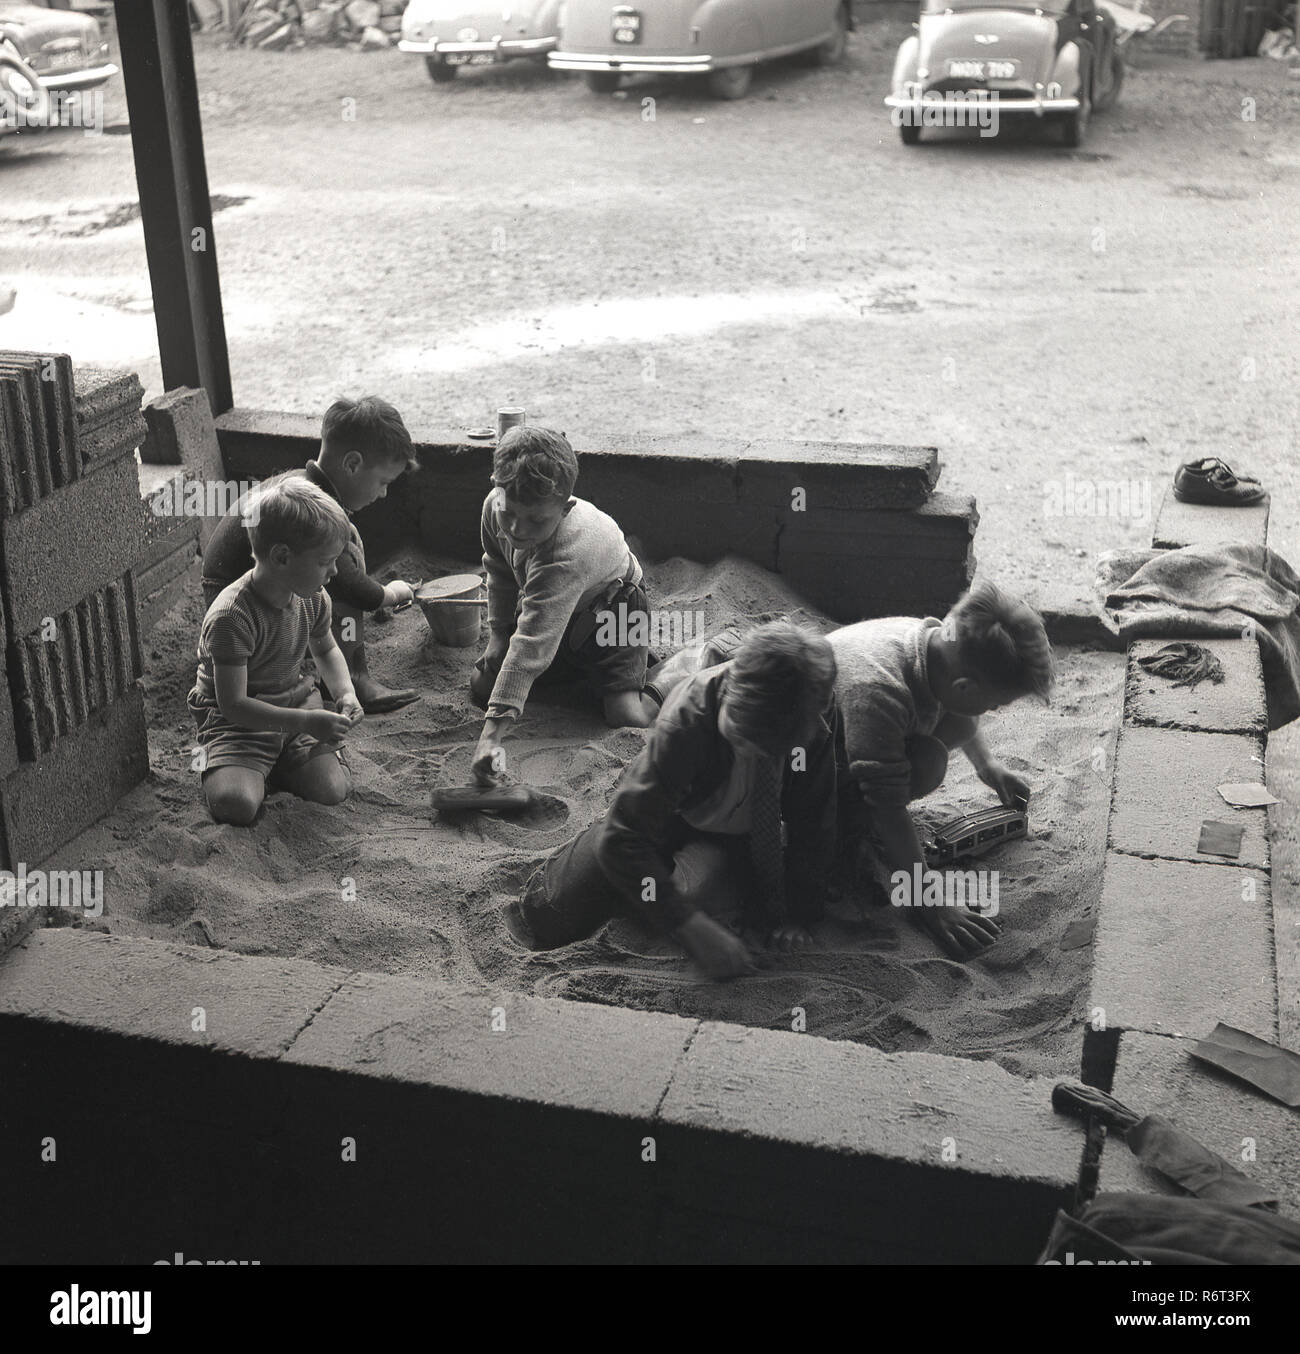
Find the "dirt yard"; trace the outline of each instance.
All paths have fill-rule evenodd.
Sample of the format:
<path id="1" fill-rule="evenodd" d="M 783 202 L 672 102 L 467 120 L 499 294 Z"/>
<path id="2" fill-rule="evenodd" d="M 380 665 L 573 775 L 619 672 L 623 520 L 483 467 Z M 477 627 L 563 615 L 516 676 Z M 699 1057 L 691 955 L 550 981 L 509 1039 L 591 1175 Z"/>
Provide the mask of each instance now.
<path id="1" fill-rule="evenodd" d="M 1048 515 L 1065 477 L 1146 484 L 1155 510 L 1171 467 L 1192 454 L 1219 453 L 1266 476 L 1275 491 L 1273 544 L 1296 558 L 1300 349 L 1295 340 L 1295 222 L 1300 219 L 1300 84 L 1280 62 L 1157 62 L 1132 70 L 1118 108 L 1097 118 L 1082 151 L 1063 151 L 1054 132 L 988 140 L 950 131 L 943 142 L 903 148 L 880 103 L 909 9 L 860 6 L 880 15 L 855 33 L 845 66 L 822 72 L 785 64 L 764 71 L 747 101 L 718 104 L 695 85 L 644 79 L 618 98 L 592 96 L 580 81 L 526 66 L 473 72 L 435 89 L 417 59 L 394 52 L 245 52 L 197 39 L 207 159 L 238 403 L 315 412 L 339 391 L 377 390 L 394 398 L 416 425 L 477 426 L 502 402 L 570 431 L 693 432 L 938 444 L 947 463 L 943 487 L 977 496 L 980 562 L 1002 581 L 1057 604 L 1085 591 L 1095 550 L 1149 540 L 1140 491 L 1127 519 Z M 71 134 L 0 141 L 0 275 L 19 295 L 0 325 L 0 346 L 45 347 L 139 369 L 154 394 L 160 378 L 128 136 Z M 109 87 L 107 121 L 123 117 L 120 78 Z"/>

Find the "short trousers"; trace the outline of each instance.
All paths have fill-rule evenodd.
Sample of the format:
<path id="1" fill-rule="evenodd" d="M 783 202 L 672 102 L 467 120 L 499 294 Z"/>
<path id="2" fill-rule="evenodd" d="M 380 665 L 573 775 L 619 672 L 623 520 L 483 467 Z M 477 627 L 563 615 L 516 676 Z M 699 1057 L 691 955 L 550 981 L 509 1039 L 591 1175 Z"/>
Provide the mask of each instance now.
<path id="1" fill-rule="evenodd" d="M 608 611 L 618 618 L 621 608 L 629 619 L 639 611 L 648 614 L 648 598 L 641 584 L 624 583 L 614 591 L 576 611 L 569 621 L 555 657 L 547 671 L 538 678 L 537 685 L 549 685 L 585 679 L 601 698 L 625 692 L 641 692 L 645 687 L 648 668 L 657 660 L 647 646 L 603 644 L 600 613 Z M 499 671 L 490 669 L 480 657 L 471 680 L 471 697 L 477 708 L 486 708 Z"/>
<path id="2" fill-rule="evenodd" d="M 215 704 L 208 704 L 196 689 L 190 692 L 187 703 L 196 720 L 199 746 L 205 751 L 204 773 L 226 766 L 240 766 L 256 771 L 268 780 L 292 773 L 317 757 L 334 754 L 342 758 L 341 749 L 321 742 L 311 735 L 249 730 L 229 722 Z M 287 708 L 324 709 L 319 691 L 305 680 L 283 698 L 261 695 L 256 698 Z"/>

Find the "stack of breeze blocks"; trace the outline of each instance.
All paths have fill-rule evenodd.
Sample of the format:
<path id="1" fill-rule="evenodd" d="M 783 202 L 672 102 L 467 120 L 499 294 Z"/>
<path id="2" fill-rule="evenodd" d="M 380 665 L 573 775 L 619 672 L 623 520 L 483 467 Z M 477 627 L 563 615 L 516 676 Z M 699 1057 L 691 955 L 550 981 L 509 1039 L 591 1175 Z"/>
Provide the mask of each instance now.
<path id="1" fill-rule="evenodd" d="M 141 682 L 142 661 L 134 568 L 140 548 L 142 511 L 134 452 L 142 437 L 141 386 L 136 376 L 73 368 L 67 356 L 0 352 L 0 626 L 4 637 L 7 680 L 0 689 L 0 869 L 32 868 L 108 810 L 149 771 Z"/>

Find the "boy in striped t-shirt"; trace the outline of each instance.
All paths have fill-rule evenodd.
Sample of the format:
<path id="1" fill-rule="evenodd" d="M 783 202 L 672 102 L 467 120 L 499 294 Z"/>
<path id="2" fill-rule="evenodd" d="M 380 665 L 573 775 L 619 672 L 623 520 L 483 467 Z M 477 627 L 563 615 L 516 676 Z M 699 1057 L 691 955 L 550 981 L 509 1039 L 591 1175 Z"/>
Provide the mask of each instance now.
<path id="1" fill-rule="evenodd" d="M 339 504 L 307 480 L 290 473 L 264 482 L 245 502 L 244 514 L 255 566 L 221 591 L 205 614 L 198 646 L 198 673 L 187 701 L 198 726 L 203 786 L 209 810 L 219 822 L 250 825 L 260 809 L 269 783 L 318 804 L 338 804 L 350 793 L 350 780 L 338 745 L 363 715 L 345 660 L 331 632 L 331 605 L 325 588 L 349 539 L 349 520 Z M 337 712 L 324 709 L 314 681 L 302 672 L 308 651 L 336 699 Z"/>

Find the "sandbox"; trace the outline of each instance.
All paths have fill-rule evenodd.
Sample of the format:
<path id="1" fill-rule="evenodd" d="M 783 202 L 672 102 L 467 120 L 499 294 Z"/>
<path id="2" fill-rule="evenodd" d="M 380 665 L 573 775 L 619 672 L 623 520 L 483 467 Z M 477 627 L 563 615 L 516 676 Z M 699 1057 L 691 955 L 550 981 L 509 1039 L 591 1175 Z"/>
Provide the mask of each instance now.
<path id="1" fill-rule="evenodd" d="M 199 796 L 183 694 L 193 675 L 187 656 L 201 607 L 193 598 L 153 633 L 146 680 L 153 775 L 76 845 L 79 856 L 102 862 L 110 908 L 100 924 L 109 932 L 452 982 L 501 986 L 520 992 L 774 1029 L 793 1028 L 881 1048 L 993 1059 L 1016 1074 L 1067 1074 L 1076 1064 L 1089 949 L 1061 947 L 1067 931 L 1094 912 L 1098 898 L 1124 660 L 1109 652 L 1061 649 L 1058 699 L 1048 712 L 1023 703 L 987 722 L 990 744 L 1035 786 L 1030 836 L 978 862 L 996 873 L 1003 938 L 976 964 L 951 962 L 894 910 L 844 896 L 818 934 L 819 948 L 796 960 L 767 954 L 761 975 L 736 985 L 707 982 L 673 944 L 617 921 L 584 943 L 532 954 L 511 940 L 498 915 L 539 861 L 601 814 L 624 766 L 644 744 L 640 730 L 608 730 L 589 696 L 576 687 L 536 692 L 518 734 L 506 744 L 514 775 L 543 791 L 539 806 L 517 819 L 436 820 L 428 808 L 430 786 L 465 782 L 478 723 L 466 690 L 477 649 L 437 646 L 415 609 L 372 629 L 371 665 L 389 681 L 421 690 L 422 701 L 394 715 L 365 721 L 348 747 L 356 793 L 351 804 L 328 810 L 276 794 L 252 832 L 212 823 Z M 707 567 L 678 560 L 650 568 L 647 581 L 657 606 L 704 620 L 707 633 L 732 620 L 788 613 L 823 628 L 831 624 L 768 572 L 738 559 Z M 958 756 L 948 783 L 919 812 L 933 821 L 997 802 Z M 464 565 L 409 556 L 390 561 L 383 572 L 417 579 Z"/>
<path id="2" fill-rule="evenodd" d="M 430 784 L 464 780 L 478 720 L 465 691 L 474 649 L 429 648 L 423 619 L 412 610 L 373 630 L 371 664 L 388 681 L 420 687 L 421 703 L 363 725 L 349 752 L 356 793 L 335 810 L 274 795 L 251 831 L 212 824 L 202 805 L 183 700 L 200 610 L 194 582 L 143 643 L 151 775 L 52 859 L 104 870 L 105 915 L 37 932 L 1 960 L 0 1013 L 18 1134 L 54 1119 L 65 1135 L 92 1134 L 117 1165 L 113 1183 L 77 1170 L 20 1182 L 29 1251 L 64 1257 L 73 1215 L 83 1258 L 150 1261 L 174 1252 L 259 1256 L 263 1261 L 401 1259 L 1029 1261 L 1076 1188 L 1083 1136 L 1049 1110 L 1050 1080 L 1078 1072 L 1089 950 L 1062 945 L 1097 908 L 1123 665 L 1116 654 L 1061 649 L 1062 684 L 1052 712 L 1021 710 L 991 731 L 994 748 L 1036 785 L 1032 834 L 982 863 L 1000 872 L 1002 941 L 975 964 L 950 963 L 887 908 L 863 914 L 845 898 L 820 932 L 820 948 L 793 960 L 768 955 L 758 976 L 731 985 L 706 983 L 672 946 L 616 921 L 587 942 L 545 955 L 520 950 L 500 926 L 499 910 L 539 860 L 598 814 L 643 734 L 606 728 L 581 692 L 557 691 L 534 703 L 510 749 L 516 774 L 544 790 L 542 806 L 521 821 L 433 822 L 427 806 Z M 793 474 L 820 494 L 821 525 L 800 535 L 781 520 L 799 450 L 744 444 L 739 459 L 690 453 L 692 536 L 742 548 L 700 565 L 669 557 L 660 540 L 639 540 L 656 605 L 704 616 L 705 627 L 784 612 L 821 626 L 869 613 L 892 574 L 909 580 L 913 612 L 942 610 L 968 577 L 972 510 L 938 502 L 925 456 L 886 449 L 905 473 L 880 478 L 878 461 L 820 447 Z M 461 497 L 419 488 L 403 510 L 405 547 L 380 564 L 381 577 L 463 570 Z M 677 485 L 654 482 L 645 448 L 629 455 L 628 511 L 674 500 Z M 936 818 L 992 800 L 963 768 L 925 810 Z M 903 498 L 873 510 L 883 529 L 866 546 L 848 527 L 864 496 L 904 483 Z M 302 457 L 302 428 L 265 438 L 262 473 Z M 226 445 L 228 475 L 247 478 L 255 446 L 250 417 Z M 590 477 L 617 492 L 621 452 L 612 451 Z M 657 509 L 671 537 L 683 518 Z M 460 451 L 447 460 L 469 485 Z"/>

